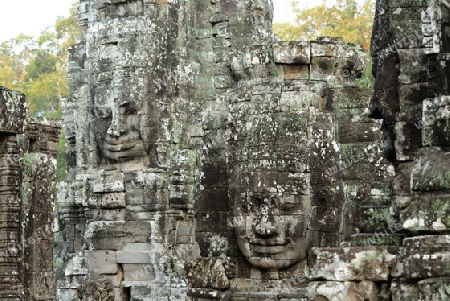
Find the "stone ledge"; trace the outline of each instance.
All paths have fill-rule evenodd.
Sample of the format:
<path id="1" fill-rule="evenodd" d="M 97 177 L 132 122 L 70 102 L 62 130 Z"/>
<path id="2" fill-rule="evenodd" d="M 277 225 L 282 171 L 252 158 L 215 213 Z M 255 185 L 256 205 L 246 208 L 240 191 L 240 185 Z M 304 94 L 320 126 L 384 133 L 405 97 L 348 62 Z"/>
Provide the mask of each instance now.
<path id="1" fill-rule="evenodd" d="M 361 281 L 365 280 L 374 281 L 388 281 L 390 268 L 395 264 L 396 256 L 389 253 L 386 248 L 380 247 L 345 247 L 343 248 L 312 248 L 309 257 L 309 261 L 311 264 L 311 271 L 310 280 L 317 280 L 344 281 Z"/>
<path id="2" fill-rule="evenodd" d="M 311 282 L 308 288 L 308 294 L 309 300 L 322 300 L 333 301 L 354 300 L 377 301 L 379 300 L 379 291 L 376 284 L 372 282 L 368 281 L 354 282 L 342 282 L 329 281 L 325 282 Z"/>

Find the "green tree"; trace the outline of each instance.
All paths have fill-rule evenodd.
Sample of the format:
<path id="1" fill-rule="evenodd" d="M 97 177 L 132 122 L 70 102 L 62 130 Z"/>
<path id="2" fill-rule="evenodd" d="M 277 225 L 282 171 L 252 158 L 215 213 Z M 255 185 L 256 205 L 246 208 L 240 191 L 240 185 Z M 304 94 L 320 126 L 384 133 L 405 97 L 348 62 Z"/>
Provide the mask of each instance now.
<path id="1" fill-rule="evenodd" d="M 0 44 L 0 85 L 16 90 L 20 90 L 26 94 L 28 102 L 29 112 L 33 115 L 47 115 L 51 112 L 53 116 L 60 116 L 60 105 L 62 98 L 69 94 L 66 75 L 69 50 L 79 39 L 81 34 L 77 18 L 77 5 L 75 2 L 70 9 L 70 16 L 66 18 L 60 17 L 57 19 L 54 26 L 44 29 L 41 33 L 39 37 L 35 38 L 21 34 L 17 38 L 6 41 Z"/>
<path id="2" fill-rule="evenodd" d="M 0 85 L 17 90 L 23 90 L 23 84 L 26 73 L 27 65 L 32 56 L 32 37 L 21 34 L 16 38 L 5 41 L 0 44 Z"/>
<path id="3" fill-rule="evenodd" d="M 369 48 L 374 14 L 375 0 L 366 0 L 361 4 L 356 0 L 337 0 L 329 4 L 325 3 L 311 8 L 303 9 L 298 9 L 298 1 L 293 0 L 293 8 L 297 15 L 294 24 L 282 23 L 273 25 L 273 31 L 283 40 L 314 40 L 321 36 L 340 37 L 345 41 L 356 44 L 361 45 L 366 52 Z"/>

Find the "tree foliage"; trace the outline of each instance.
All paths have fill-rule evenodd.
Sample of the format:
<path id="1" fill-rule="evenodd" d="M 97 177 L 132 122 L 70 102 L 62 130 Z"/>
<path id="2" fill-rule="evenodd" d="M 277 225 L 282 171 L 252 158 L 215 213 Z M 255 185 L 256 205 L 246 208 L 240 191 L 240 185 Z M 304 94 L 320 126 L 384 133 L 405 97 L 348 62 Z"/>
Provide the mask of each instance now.
<path id="1" fill-rule="evenodd" d="M 364 0 L 364 2 L 357 0 L 338 0 L 316 6 L 311 8 L 303 9 L 298 9 L 298 0 L 293 0 L 293 8 L 296 13 L 296 18 L 293 24 L 289 23 L 281 23 L 272 25 L 274 32 L 283 40 L 314 40 L 319 36 L 341 37 L 345 41 L 362 46 L 366 52 L 369 48 L 374 14 L 375 0 Z"/>
<path id="2" fill-rule="evenodd" d="M 61 99 L 69 94 L 66 73 L 68 58 L 69 48 L 76 43 L 80 36 L 80 29 L 77 19 L 77 4 L 74 3 L 70 11 L 70 16 L 66 18 L 60 17 L 57 19 L 54 26 L 44 29 L 38 37 L 33 37 L 22 34 L 15 38 L 5 41 L 0 44 L 0 85 L 5 87 L 23 92 L 27 97 L 28 105 L 30 114 L 35 115 L 45 115 L 60 116 L 60 107 Z"/>

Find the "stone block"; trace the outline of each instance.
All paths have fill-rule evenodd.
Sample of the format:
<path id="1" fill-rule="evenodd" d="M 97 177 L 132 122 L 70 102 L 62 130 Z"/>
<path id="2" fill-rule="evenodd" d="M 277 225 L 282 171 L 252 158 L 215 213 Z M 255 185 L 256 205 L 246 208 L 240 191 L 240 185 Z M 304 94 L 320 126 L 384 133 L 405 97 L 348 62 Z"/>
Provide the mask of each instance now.
<path id="1" fill-rule="evenodd" d="M 311 56 L 312 58 L 317 57 L 332 57 L 336 56 L 337 50 L 336 44 L 334 42 L 328 41 L 312 41 L 310 42 L 311 48 Z"/>
<path id="2" fill-rule="evenodd" d="M 85 275 L 89 272 L 88 271 L 85 266 L 83 261 L 84 261 L 82 257 L 75 255 L 73 258 L 69 259 L 69 260 L 66 266 L 65 273 L 66 276 L 72 276 Z"/>
<path id="3" fill-rule="evenodd" d="M 162 280 L 164 276 L 163 267 L 158 263 L 134 264 L 130 264 L 126 263 L 122 265 L 124 276 L 124 282 L 138 282 L 157 281 Z"/>
<path id="4" fill-rule="evenodd" d="M 401 121 L 396 123 L 395 128 L 396 138 L 395 143 L 396 159 L 399 161 L 405 161 L 412 160 L 415 156 L 418 148 L 422 147 L 421 129 L 421 125 L 417 122 L 409 121 L 411 122 L 405 122 Z"/>
<path id="5" fill-rule="evenodd" d="M 102 197 L 101 202 L 101 206 L 102 208 L 113 209 L 125 208 L 126 206 L 126 202 L 125 193 L 111 193 L 103 194 Z"/>
<path id="6" fill-rule="evenodd" d="M 399 82 L 402 84 L 407 84 L 427 82 L 428 80 L 428 59 L 423 49 L 397 49 L 397 52 L 400 59 L 400 71 Z M 408 25 L 412 22 L 407 21 Z"/>
<path id="7" fill-rule="evenodd" d="M 281 64 L 299 64 L 310 65 L 310 54 L 311 56 L 310 42 L 297 41 L 293 42 L 291 41 L 289 42 L 278 42 L 274 44 L 273 43 L 274 62 Z"/>
<path id="8" fill-rule="evenodd" d="M 24 133 L 26 125 L 28 119 L 28 115 L 26 102 L 25 95 L 19 92 L 9 90 L 3 87 L 0 87 L 0 107 L 2 107 L 2 112 L 0 112 L 0 132 L 13 133 L 19 134 Z"/>
<path id="9" fill-rule="evenodd" d="M 450 300 L 450 277 L 441 277 L 439 278 L 434 278 L 422 280 L 417 283 L 419 299 L 417 300 L 426 300 L 441 301 L 445 301 Z"/>
<path id="10" fill-rule="evenodd" d="M 114 301 L 125 301 L 130 300 L 130 298 L 127 289 L 123 287 L 115 287 L 114 290 Z"/>
<path id="11" fill-rule="evenodd" d="M 336 62 L 334 57 L 314 57 L 311 59 L 310 72 L 310 80 L 319 80 L 326 81 L 330 76 L 330 74 L 334 74 L 336 66 L 335 67 Z"/>
<path id="12" fill-rule="evenodd" d="M 279 105 L 282 111 L 293 111 L 308 110 L 310 106 L 319 107 L 320 93 L 316 91 L 311 91 L 299 90 L 297 91 L 287 91 L 282 93 L 279 101 Z"/>
<path id="13" fill-rule="evenodd" d="M 113 174 L 103 174 L 98 177 L 94 179 L 93 185 L 93 189 L 94 193 L 117 192 L 122 192 L 124 191 L 124 187 L 123 174 L 121 173 L 115 173 Z"/>
<path id="14" fill-rule="evenodd" d="M 227 233 L 228 228 L 227 223 L 227 212 L 223 211 L 218 211 L 216 212 L 196 212 L 196 216 L 197 222 L 196 231 L 201 232 L 210 232 L 223 233 Z"/>
<path id="15" fill-rule="evenodd" d="M 391 213 L 392 209 L 390 205 L 387 206 L 360 206 L 359 209 L 360 213 L 359 215 L 361 219 L 360 224 L 360 231 L 364 233 L 382 233 L 389 229 L 387 233 L 395 233 L 394 226 L 397 221 Z"/>
<path id="16" fill-rule="evenodd" d="M 144 204 L 145 189 L 133 188 L 129 188 L 131 189 L 127 189 L 126 194 L 126 204 L 129 205 L 140 205 Z"/>
<path id="17" fill-rule="evenodd" d="M 195 227 L 193 222 L 191 221 L 179 221 L 177 222 L 176 231 L 176 243 L 179 244 L 184 244 L 195 243 Z"/>
<path id="18" fill-rule="evenodd" d="M 190 283 L 191 287 L 200 288 L 211 288 L 223 290 L 223 289 L 227 289 L 230 287 L 230 283 L 225 273 L 225 269 L 223 263 L 221 259 L 209 258 L 204 258 L 193 261 L 186 264 L 186 273 Z"/>
<path id="19" fill-rule="evenodd" d="M 283 65 L 283 69 L 284 79 L 289 80 L 294 80 L 309 79 L 309 65 Z"/>
<path id="20" fill-rule="evenodd" d="M 200 196 L 200 200 L 196 204 L 196 210 L 208 212 L 209 211 L 227 211 L 229 206 L 228 193 L 227 189 L 206 189 L 201 192 Z"/>
<path id="21" fill-rule="evenodd" d="M 430 99 L 424 99 L 423 104 L 422 121 L 416 125 L 417 127 L 422 129 L 422 138 L 424 146 L 450 146 L 450 117 L 448 109 L 450 105 L 450 97 L 446 96 L 441 96 Z"/>
<path id="22" fill-rule="evenodd" d="M 330 89 L 331 97 L 332 95 L 333 108 L 337 110 L 338 109 L 342 109 L 361 108 L 366 109 L 369 105 L 368 101 L 370 98 L 370 90 L 357 87 L 347 87 L 347 86 L 341 89 Z"/>
<path id="23" fill-rule="evenodd" d="M 321 279 L 333 281 L 359 281 L 363 280 L 374 281 L 387 281 L 389 276 L 389 272 L 395 261 L 396 256 L 389 253 L 386 248 L 378 247 L 361 247 L 347 248 L 312 248 L 309 257 L 309 261 L 311 264 L 311 272 L 310 279 Z"/>
<path id="24" fill-rule="evenodd" d="M 407 301 L 418 300 L 418 289 L 416 284 L 399 283 L 393 282 L 391 286 L 392 296 L 392 301 Z"/>
<path id="25" fill-rule="evenodd" d="M 202 185 L 206 187 L 207 188 L 221 188 L 223 189 L 227 187 L 228 176 L 227 175 L 227 168 L 223 166 L 207 166 L 203 167 L 203 175 L 201 181 Z"/>
<path id="26" fill-rule="evenodd" d="M 401 164 L 397 173 L 398 175 L 394 182 L 396 188 L 403 190 L 403 193 L 396 192 L 399 195 L 404 195 L 404 192 L 417 191 L 425 192 L 446 190 L 450 189 L 450 153 L 446 152 L 439 148 L 433 147 L 434 148 L 419 149 L 416 156 L 415 161 L 409 164 Z"/>
<path id="27" fill-rule="evenodd" d="M 427 82 L 423 83 L 401 84 L 399 88 L 400 105 L 402 109 L 411 106 L 422 105 L 423 100 L 428 98 L 432 98 L 436 96 L 436 92 L 435 87 L 432 83 Z"/>
<path id="28" fill-rule="evenodd" d="M 188 289 L 188 298 L 192 297 L 193 299 L 190 300 L 199 300 L 197 301 L 204 300 L 217 300 L 221 299 L 221 293 L 219 290 L 208 288 L 197 288 L 193 287 Z M 228 297 L 231 293 L 227 293 L 226 296 Z M 188 300 L 190 299 L 185 299 Z"/>
<path id="29" fill-rule="evenodd" d="M 116 251 L 108 251 L 92 250 L 85 252 L 85 256 L 86 264 L 88 269 L 94 269 L 95 273 L 102 274 L 114 274 L 118 273 L 118 264 L 116 255 Z"/>
<path id="30" fill-rule="evenodd" d="M 310 282 L 308 289 L 308 294 L 309 300 L 332 301 L 357 301 L 361 300 L 370 301 L 378 301 L 379 290 L 376 284 L 370 281 L 352 282 L 343 282 L 329 281 L 327 282 Z"/>
<path id="31" fill-rule="evenodd" d="M 160 258 L 163 252 L 163 248 L 161 244 L 151 243 L 130 243 L 125 246 L 123 250 L 117 252 L 117 261 L 120 263 L 130 263 L 136 264 L 157 263 Z"/>
<path id="32" fill-rule="evenodd" d="M 377 141 L 380 136 L 380 128 L 378 124 L 370 123 L 338 123 L 338 131 L 337 136 L 338 134 L 339 143 L 345 143 L 366 142 L 370 142 Z"/>
<path id="33" fill-rule="evenodd" d="M 126 209 L 114 209 L 110 210 L 104 209 L 86 209 L 85 212 L 86 219 L 89 221 L 121 221 L 125 220 Z"/>
<path id="34" fill-rule="evenodd" d="M 450 235 L 426 235 L 408 238 L 405 238 L 403 242 L 403 246 L 405 250 L 404 258 L 399 258 L 396 267 L 396 275 L 410 279 L 422 279 L 440 277 L 450 277 Z"/>
<path id="35" fill-rule="evenodd" d="M 397 197 L 397 205 L 400 209 L 400 220 L 404 230 L 415 232 L 421 231 L 428 232 L 446 232 L 450 227 L 450 195 L 437 195 L 435 196 L 405 197 Z"/>
<path id="36" fill-rule="evenodd" d="M 374 234 L 355 234 L 351 236 L 352 246 L 360 247 L 375 246 L 398 246 L 402 244 L 403 239 L 405 235 L 397 233 L 390 233 L 388 229 L 383 232 L 379 232 Z M 394 231 L 399 228 L 393 228 L 393 232 Z"/>
<path id="37" fill-rule="evenodd" d="M 437 65 L 436 63 L 437 71 L 437 79 L 438 93 L 442 95 L 449 95 L 450 93 L 450 80 L 449 76 L 450 72 L 450 54 L 448 53 L 439 53 L 437 56 Z"/>
<path id="38" fill-rule="evenodd" d="M 136 242 L 145 243 L 150 239 L 151 227 L 150 221 L 138 220 L 136 221 L 97 221 L 89 223 L 86 228 L 86 235 L 85 233 L 86 242 L 92 249 L 99 250 L 120 250 L 125 243 Z"/>

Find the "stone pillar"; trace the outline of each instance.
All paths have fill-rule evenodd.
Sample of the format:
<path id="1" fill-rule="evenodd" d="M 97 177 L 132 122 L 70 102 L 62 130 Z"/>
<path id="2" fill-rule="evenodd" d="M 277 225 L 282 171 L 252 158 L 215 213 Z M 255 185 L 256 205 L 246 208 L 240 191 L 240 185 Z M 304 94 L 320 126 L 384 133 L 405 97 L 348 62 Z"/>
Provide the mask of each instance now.
<path id="1" fill-rule="evenodd" d="M 378 117 L 388 121 L 390 142 L 385 145 L 389 146 L 390 159 L 397 163 L 396 175 L 393 185 L 395 196 L 395 206 L 400 218 L 397 232 L 406 233 L 411 237 L 403 239 L 395 269 L 390 273 L 394 278 L 392 284 L 392 300 L 446 300 L 450 299 L 449 286 L 449 255 L 448 248 L 449 214 L 449 144 L 450 138 L 448 107 L 449 102 L 448 77 L 448 25 L 450 21 L 448 1 L 418 1 L 410 2 L 386 0 L 377 2 L 377 11 L 372 48 L 376 81 L 371 107 L 378 107 Z M 396 93 L 396 97 L 376 98 L 390 89 Z M 385 74 L 390 76 L 392 85 L 385 83 L 386 78 Z"/>
<path id="2" fill-rule="evenodd" d="M 27 122 L 27 115 L 25 98 L 23 94 L 8 90 L 4 87 L 0 87 L 0 106 L 1 110 L 0 117 L 0 197 L 1 210 L 0 243 L 1 256 L 0 257 L 0 298 L 3 300 L 17 300 L 24 297 L 21 269 L 23 262 L 22 249 L 20 243 L 23 238 L 21 228 L 21 206 L 20 185 L 21 181 L 20 177 L 21 167 L 20 165 L 21 153 L 18 142 L 18 137 L 24 133 Z"/>
<path id="3" fill-rule="evenodd" d="M 59 138 L 59 124 L 55 122 L 47 122 L 43 123 L 36 120 L 30 121 L 27 115 L 25 98 L 23 94 L 0 87 L 0 106 L 2 110 L 0 122 L 0 145 L 1 159 L 0 163 L 1 181 L 0 195 L 2 208 L 1 245 L 1 263 L 0 282 L 2 286 L 0 293 L 2 300 L 53 300 L 53 209 L 57 143 Z"/>
<path id="4" fill-rule="evenodd" d="M 53 275 L 53 215 L 55 195 L 56 156 L 60 127 L 58 123 L 52 122 L 40 123 L 36 120 L 32 120 L 28 125 L 25 134 L 28 141 L 28 153 L 24 154 L 21 162 L 23 169 L 21 189 L 22 203 L 22 221 L 24 265 L 25 300 L 54 300 Z"/>

